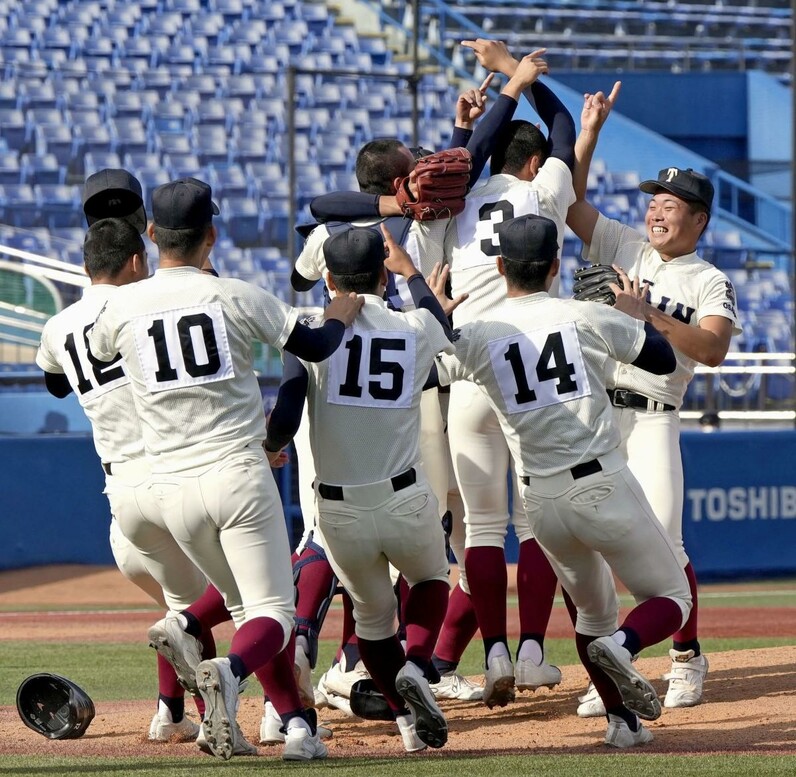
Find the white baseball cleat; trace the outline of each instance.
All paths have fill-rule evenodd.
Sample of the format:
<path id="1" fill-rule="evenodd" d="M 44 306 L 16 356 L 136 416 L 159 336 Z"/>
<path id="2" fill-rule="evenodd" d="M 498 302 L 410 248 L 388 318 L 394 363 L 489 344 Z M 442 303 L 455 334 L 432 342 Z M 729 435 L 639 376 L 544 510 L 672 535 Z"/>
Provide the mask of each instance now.
<path id="1" fill-rule="evenodd" d="M 545 686 L 551 689 L 556 685 L 560 684 L 562 677 L 560 669 L 543 661 L 539 666 L 529 659 L 518 659 L 514 666 L 514 672 L 516 689 L 520 691 L 527 690 L 535 691 L 541 687 Z"/>
<path id="2" fill-rule="evenodd" d="M 483 701 L 490 709 L 496 706 L 503 707 L 515 700 L 515 679 L 513 666 L 510 657 L 506 655 L 498 655 L 490 660 L 485 675 L 485 682 L 483 694 Z"/>
<path id="3" fill-rule="evenodd" d="M 149 741 L 172 742 L 184 742 L 197 740 L 200 726 L 185 715 L 178 723 L 173 722 L 172 715 L 167 706 L 161 701 L 151 722 L 148 737 Z"/>
<path id="4" fill-rule="evenodd" d="M 645 677 L 634 668 L 629 651 L 619 645 L 611 636 L 597 638 L 589 644 L 587 650 L 590 660 L 608 674 L 617 687 L 625 706 L 644 720 L 654 720 L 661 716 L 661 706 L 654 688 Z"/>
<path id="5" fill-rule="evenodd" d="M 181 686 L 195 697 L 199 695 L 196 680 L 196 668 L 202 660 L 202 645 L 200 641 L 183 630 L 180 619 L 174 615 L 169 615 L 152 625 L 148 631 L 149 645 L 157 651 L 174 669 Z"/>
<path id="6" fill-rule="evenodd" d="M 671 708 L 696 706 L 703 700 L 703 684 L 709 668 L 707 657 L 703 655 L 695 656 L 693 650 L 685 651 L 679 651 L 672 649 L 668 652 L 672 660 L 671 670 L 662 677 L 670 682 L 664 700 L 664 707 Z"/>
<path id="7" fill-rule="evenodd" d="M 435 699 L 428 682 L 419 667 L 409 661 L 397 672 L 395 684 L 396 689 L 406 702 L 411 712 L 416 734 L 421 741 L 434 748 L 442 748 L 447 741 L 448 733 L 447 722 Z"/>
<path id="8" fill-rule="evenodd" d="M 246 740 L 236 721 L 235 726 L 237 732 L 232 755 L 237 756 L 255 756 L 259 755 L 257 748 Z M 207 741 L 205 734 L 204 723 L 202 723 L 196 741 L 197 745 L 201 751 L 214 756 L 214 754 Z"/>
<path id="9" fill-rule="evenodd" d="M 288 726 L 285 737 L 285 744 L 282 759 L 286 761 L 304 761 L 325 759 L 329 753 L 322 741 L 318 730 L 314 736 L 306 726 L 304 721 L 293 719 Z"/>
<path id="10" fill-rule="evenodd" d="M 313 707 L 315 703 L 315 694 L 312 682 L 310 662 L 308 657 L 301 647 L 297 647 L 295 652 L 294 667 L 294 674 L 298 688 L 301 702 L 303 707 Z"/>
<path id="11" fill-rule="evenodd" d="M 589 682 L 586 691 L 583 695 L 578 697 L 579 706 L 577 708 L 577 715 L 582 718 L 599 717 L 604 717 L 607 713 L 602 699 L 593 683 Z"/>
<path id="12" fill-rule="evenodd" d="M 259 744 L 264 745 L 270 745 L 285 743 L 285 735 L 282 730 L 283 724 L 281 718 L 270 701 L 266 701 L 264 705 L 264 712 L 261 719 Z M 320 739 L 327 739 L 332 737 L 332 730 L 325 726 L 317 725 L 317 732 Z"/>
<path id="13" fill-rule="evenodd" d="M 637 719 L 637 731 L 632 731 L 629 726 L 621 717 L 612 714 L 608 716 L 609 723 L 604 742 L 609 746 L 622 749 L 640 745 L 646 744 L 653 740 L 653 736 L 651 732 L 644 728 L 640 721 Z"/>
<path id="14" fill-rule="evenodd" d="M 430 687 L 436 699 L 441 700 L 452 700 L 475 701 L 483 699 L 483 688 L 470 681 L 470 680 L 454 671 L 441 675 L 440 682 L 430 684 Z"/>
<path id="15" fill-rule="evenodd" d="M 427 748 L 427 744 L 418 737 L 415 728 L 411 715 L 398 715 L 395 720 L 402 738 L 405 751 L 410 753 L 423 751 Z"/>
<path id="16" fill-rule="evenodd" d="M 314 707 L 319 708 L 328 706 L 343 711 L 348 717 L 354 717 L 349 700 L 352 686 L 357 681 L 371 677 L 360 660 L 351 671 L 344 672 L 340 663 L 336 663 L 325 672 L 319 680 L 314 699 Z"/>
<path id="17" fill-rule="evenodd" d="M 236 719 L 239 702 L 239 682 L 233 673 L 228 658 L 224 657 L 203 661 L 197 666 L 196 673 L 197 686 L 205 702 L 205 714 L 202 726 L 205 741 L 212 754 L 227 761 L 233 756 L 240 731 Z"/>

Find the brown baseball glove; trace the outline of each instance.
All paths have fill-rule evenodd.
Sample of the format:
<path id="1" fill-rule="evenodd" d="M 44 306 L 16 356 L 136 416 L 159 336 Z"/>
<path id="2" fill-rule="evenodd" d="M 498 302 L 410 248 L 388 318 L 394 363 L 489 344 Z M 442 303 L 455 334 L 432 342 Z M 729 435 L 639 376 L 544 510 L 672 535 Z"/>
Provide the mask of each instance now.
<path id="1" fill-rule="evenodd" d="M 425 221 L 451 217 L 461 213 L 465 206 L 464 199 L 468 191 L 472 161 L 470 153 L 464 148 L 452 148 L 425 156 L 419 159 L 411 176 L 395 180 L 396 199 L 405 217 L 420 221 Z M 414 178 L 418 194 L 414 197 L 409 187 L 410 177 Z"/>

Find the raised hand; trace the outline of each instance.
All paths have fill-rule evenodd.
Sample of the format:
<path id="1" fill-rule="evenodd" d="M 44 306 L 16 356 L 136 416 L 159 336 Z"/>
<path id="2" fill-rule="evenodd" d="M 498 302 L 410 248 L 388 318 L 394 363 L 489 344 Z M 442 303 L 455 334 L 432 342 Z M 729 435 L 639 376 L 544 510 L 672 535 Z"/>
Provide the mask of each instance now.
<path id="1" fill-rule="evenodd" d="M 464 40 L 460 45 L 472 49 L 479 63 L 488 71 L 499 72 L 509 76 L 513 75 L 518 63 L 515 57 L 511 54 L 503 41 L 479 38 L 474 40 Z"/>
<path id="2" fill-rule="evenodd" d="M 396 242 L 386 225 L 383 222 L 380 226 L 385 242 L 384 241 L 386 255 L 384 263 L 386 268 L 395 274 L 400 275 L 407 279 L 418 272 L 417 268 L 406 250 Z"/>
<path id="3" fill-rule="evenodd" d="M 429 287 L 443 309 L 446 316 L 450 316 L 455 309 L 463 302 L 469 298 L 469 294 L 465 293 L 454 298 L 448 297 L 446 291 L 447 282 L 450 270 L 450 266 L 446 264 L 444 266 L 437 262 L 426 280 Z"/>
<path id="4" fill-rule="evenodd" d="M 602 91 L 592 94 L 588 93 L 584 94 L 584 103 L 581 115 L 581 128 L 588 131 L 599 132 L 608 117 L 616 102 L 621 88 L 621 81 L 616 81 L 610 94 L 606 97 Z"/>
<path id="5" fill-rule="evenodd" d="M 487 91 L 494 77 L 494 73 L 489 73 L 483 82 L 477 89 L 472 88 L 461 93 L 458 98 L 456 106 L 456 126 L 463 127 L 468 127 L 485 112 L 488 98 Z"/>

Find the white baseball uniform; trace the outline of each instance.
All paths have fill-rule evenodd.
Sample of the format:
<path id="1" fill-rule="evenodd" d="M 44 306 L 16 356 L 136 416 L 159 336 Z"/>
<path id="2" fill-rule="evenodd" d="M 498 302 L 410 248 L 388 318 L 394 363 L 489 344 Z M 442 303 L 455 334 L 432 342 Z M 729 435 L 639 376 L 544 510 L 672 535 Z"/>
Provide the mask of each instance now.
<path id="1" fill-rule="evenodd" d="M 497 271 L 495 260 L 500 251 L 496 226 L 513 217 L 529 214 L 543 215 L 554 221 L 558 229 L 559 251 L 562 243 L 568 206 L 575 200 L 571 172 L 562 160 L 552 157 L 547 159 L 532 182 L 523 181 L 510 174 L 494 175 L 467 196 L 465 210 L 449 222 L 445 238 L 445 255 L 451 266 L 452 293 L 454 297 L 466 292 L 471 296 L 453 312 L 454 327 L 489 316 L 505 301 L 505 280 Z M 481 391 L 472 383 L 462 381 L 452 384 L 448 414 L 448 435 L 455 474 L 465 508 L 466 547 L 481 546 L 503 547 L 508 521 L 508 490 L 506 486 L 507 473 L 511 471 L 509 451 L 497 417 Z M 531 539 L 532 535 L 524 519 L 515 482 L 513 506 L 513 523 L 520 542 Z M 557 277 L 550 293 L 557 295 Z"/>
<path id="2" fill-rule="evenodd" d="M 682 517 L 684 493 L 684 479 L 679 441 L 680 431 L 679 411 L 688 384 L 693 376 L 696 362 L 674 348 L 678 366 L 672 374 L 656 376 L 632 366 L 614 362 L 608 363 L 607 388 L 629 392 L 632 400 L 650 400 L 644 409 L 616 406 L 613 412 L 621 433 L 621 447 L 628 460 L 628 466 L 640 484 L 657 517 L 670 536 L 683 566 L 688 563 L 682 537 Z M 630 277 L 649 284 L 649 302 L 668 314 L 695 327 L 705 316 L 721 316 L 733 322 L 733 334 L 739 333 L 735 294 L 732 284 L 724 273 L 698 256 L 696 252 L 664 262 L 658 253 L 637 231 L 599 214 L 587 258 L 594 263 L 616 264 L 624 269 Z M 621 393 L 613 397 L 617 406 L 624 401 Z"/>
<path id="3" fill-rule="evenodd" d="M 454 355 L 438 358 L 440 380 L 472 380 L 485 392 L 500 421 L 522 484 L 522 502 L 532 531 L 579 610 L 576 631 L 588 635 L 611 634 L 617 627 L 618 605 L 611 568 L 639 602 L 657 596 L 669 597 L 679 605 L 685 621 L 691 605 L 687 580 L 673 548 L 618 450 L 619 440 L 604 383 L 604 364 L 608 357 L 627 364 L 638 356 L 644 341 L 643 323 L 599 304 L 554 299 L 543 292 L 508 299 L 486 319 L 463 325 Z"/>
<path id="4" fill-rule="evenodd" d="M 450 468 L 444 432 L 444 426 L 436 390 L 428 390 L 422 393 L 421 402 L 420 463 L 443 511 L 447 498 Z M 436 237 L 437 231 L 433 224 L 414 221 L 410 225 L 403 246 L 425 278 L 428 276 L 436 263 L 443 259 L 442 241 Z M 295 268 L 300 275 L 308 280 L 325 282 L 327 270 L 322 246 L 331 233 L 326 225 L 320 224 L 309 235 L 302 251 L 296 261 Z M 299 461 L 300 480 L 299 485 L 303 515 L 311 515 L 315 513 L 305 513 L 305 506 L 313 505 L 314 493 L 307 490 L 307 485 L 313 483 L 314 465 L 311 452 L 303 443 L 306 436 L 298 434 L 294 441 Z M 398 298 L 392 300 L 394 307 L 409 311 L 415 307 L 405 279 L 395 275 L 395 290 Z M 371 226 L 381 221 L 364 220 L 352 222 L 352 226 Z M 305 538 L 311 527 L 305 526 Z"/>
<path id="5" fill-rule="evenodd" d="M 237 626 L 255 617 L 269 617 L 282 624 L 285 645 L 293 629 L 293 588 L 288 537 L 279 493 L 261 445 L 266 433 L 261 391 L 252 368 L 252 341 L 259 340 L 282 348 L 298 319 L 296 311 L 261 289 L 236 279 L 216 278 L 190 267 L 159 269 L 151 278 L 120 288 L 111 298 L 89 334 L 89 346 L 98 357 L 107 359 L 121 352 L 130 376 L 136 411 L 141 420 L 146 453 L 152 468 L 152 489 L 167 527 L 184 551 L 221 592 Z"/>
<path id="6" fill-rule="evenodd" d="M 135 411 L 130 383 L 123 361 L 118 357 L 109 363 L 99 361 L 89 348 L 86 333 L 107 301 L 117 293 L 119 287 L 109 284 L 94 284 L 84 289 L 81 299 L 49 319 L 43 330 L 36 362 L 45 372 L 65 375 L 92 425 L 94 444 L 106 474 L 106 492 L 111 506 L 110 542 L 115 561 L 121 572 L 159 603 L 175 611 L 185 609 L 204 593 L 207 583 L 205 577 L 187 557 L 161 523 L 158 509 L 149 491 L 149 465 L 145 459 L 141 424 Z"/>
<path id="7" fill-rule="evenodd" d="M 388 309 L 382 299 L 374 295 L 364 295 L 365 305 L 336 352 L 326 362 L 305 365 L 310 376 L 307 398 L 310 418 L 310 442 L 317 470 L 316 492 L 318 498 L 319 528 L 333 568 L 354 602 L 357 636 L 373 641 L 393 636 L 396 603 L 389 568 L 390 563 L 402 573 L 410 586 L 429 580 L 447 581 L 448 566 L 437 501 L 419 466 L 419 398 L 437 352 L 453 349 L 440 323 L 425 309 L 397 313 Z"/>

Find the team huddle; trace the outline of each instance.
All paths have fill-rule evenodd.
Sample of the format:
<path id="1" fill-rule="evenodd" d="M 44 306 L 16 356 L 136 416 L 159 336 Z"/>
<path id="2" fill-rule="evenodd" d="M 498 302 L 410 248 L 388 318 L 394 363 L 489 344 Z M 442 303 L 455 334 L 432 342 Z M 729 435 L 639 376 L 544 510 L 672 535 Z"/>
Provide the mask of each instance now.
<path id="1" fill-rule="evenodd" d="M 460 95 L 449 151 L 436 155 L 389 138 L 370 141 L 356 155 L 357 191 L 319 196 L 290 282 L 299 293 L 323 282 L 327 306 L 310 318 L 253 284 L 218 276 L 212 265 L 217 210 L 209 185 L 188 177 L 155 188 L 148 220 L 139 182 L 125 170 L 102 170 L 86 180 L 84 263 L 91 283 L 80 300 L 48 321 L 36 359 L 51 394 L 75 393 L 91 422 L 111 508 L 110 544 L 119 569 L 167 611 L 147 635 L 158 656 L 159 697 L 148 738 L 159 741 L 190 740 L 219 758 L 258 754 L 236 721 L 240 690 L 253 673 L 264 689 L 259 744 L 282 744 L 285 761 L 323 759 L 332 730 L 318 723 L 316 710 L 330 706 L 361 717 L 393 721 L 407 753 L 446 745 L 445 699 L 480 700 L 509 714 L 517 692 L 560 684 L 562 672 L 545 659 L 545 634 L 559 583 L 573 624 L 577 651 L 591 681 L 572 713 L 607 718 L 606 745 L 627 749 L 653 739 L 641 723 L 662 715 L 658 693 L 632 663 L 644 648 L 672 638 L 665 708 L 700 704 L 709 663 L 698 642 L 697 581 L 682 542 L 683 481 L 678 412 L 696 364 L 720 365 L 738 328 L 734 291 L 726 276 L 697 255 L 696 246 L 710 219 L 714 187 L 702 174 L 669 166 L 640 186 L 650 196 L 645 235 L 599 213 L 586 199 L 588 173 L 598 136 L 620 92 L 586 94 L 577 134 L 574 118 L 539 77 L 548 71 L 542 48 L 517 61 L 500 41 L 464 41 L 487 71 L 505 76 L 500 96 L 486 111 L 486 82 Z M 271 469 L 283 466 L 294 444 L 305 533 L 292 558 L 283 509 Z M 558 298 L 561 248 L 567 226 L 584 242 L 584 258 L 606 270 L 576 286 L 575 299 Z M 274 408 L 266 419 L 253 361 L 254 340 L 283 351 L 283 374 Z M 518 540 L 519 643 L 513 656 L 508 643 L 504 541 L 510 521 Z M 319 637 L 331 600 L 343 596 L 343 631 L 335 659 L 313 687 Z M 478 630 L 484 647 L 484 687 L 458 673 L 459 661 Z M 231 619 L 236 627 L 229 654 L 218 657 L 212 628 Z M 548 131 L 512 117 L 523 97 L 534 107 Z M 637 603 L 620 624 L 615 579 L 621 581 Z M 142 232 L 159 247 L 158 270 L 150 277 Z M 186 690 L 196 703 L 200 724 L 185 713 Z M 458 581 L 450 587 L 450 554 L 458 561 Z"/>

